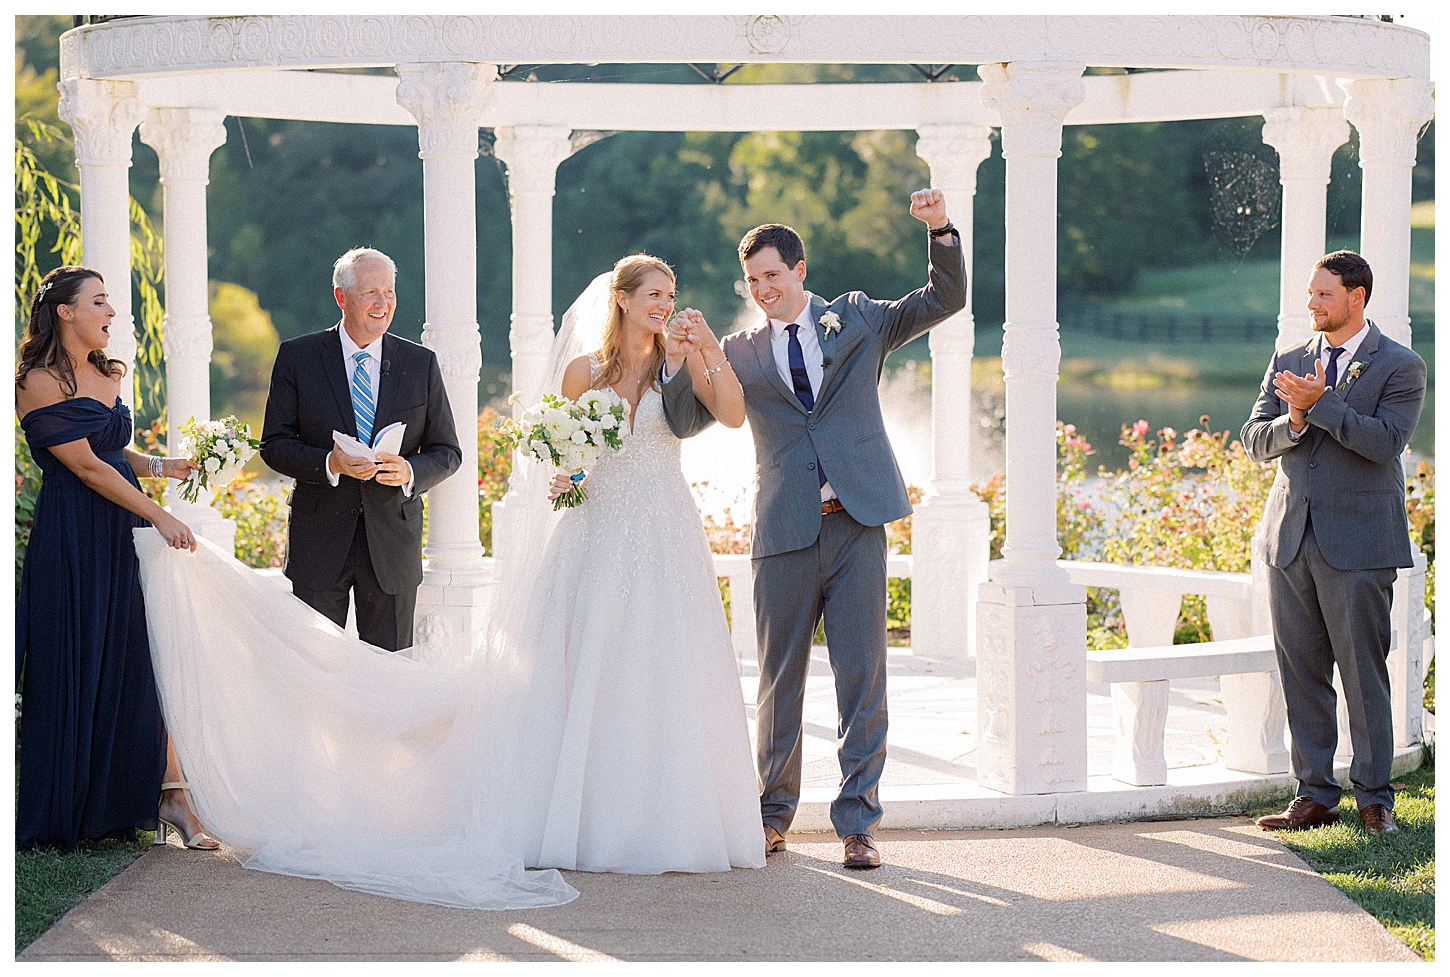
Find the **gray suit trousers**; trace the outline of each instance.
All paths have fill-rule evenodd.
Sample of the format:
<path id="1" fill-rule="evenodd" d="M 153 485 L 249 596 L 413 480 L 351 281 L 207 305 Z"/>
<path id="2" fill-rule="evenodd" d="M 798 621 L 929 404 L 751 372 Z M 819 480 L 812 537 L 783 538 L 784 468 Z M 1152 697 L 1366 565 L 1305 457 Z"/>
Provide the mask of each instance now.
<path id="1" fill-rule="evenodd" d="M 886 683 L 886 536 L 884 526 L 863 526 L 843 511 L 823 516 L 819 537 L 807 548 L 755 559 L 752 563 L 760 669 L 757 714 L 757 756 L 763 821 L 784 834 L 794 818 L 801 790 L 804 695 L 813 635 L 823 616 L 840 720 L 837 735 L 842 788 L 831 807 L 831 820 L 839 836 L 873 832 L 882 818 L 877 788 L 885 764 L 887 724 Z"/>
<path id="2" fill-rule="evenodd" d="M 1338 664 L 1345 695 L 1353 754 L 1349 775 L 1360 811 L 1374 803 L 1392 809 L 1394 802 L 1390 782 L 1394 743 L 1387 659 L 1390 643 L 1390 606 L 1396 569 L 1337 570 L 1323 558 L 1311 524 L 1306 526 L 1299 550 L 1286 568 L 1267 567 L 1275 646 L 1284 689 L 1291 740 L 1291 760 L 1299 794 L 1331 808 L 1337 805 L 1343 792 L 1332 771 L 1337 742 L 1336 696 L 1332 684 L 1334 666 Z"/>

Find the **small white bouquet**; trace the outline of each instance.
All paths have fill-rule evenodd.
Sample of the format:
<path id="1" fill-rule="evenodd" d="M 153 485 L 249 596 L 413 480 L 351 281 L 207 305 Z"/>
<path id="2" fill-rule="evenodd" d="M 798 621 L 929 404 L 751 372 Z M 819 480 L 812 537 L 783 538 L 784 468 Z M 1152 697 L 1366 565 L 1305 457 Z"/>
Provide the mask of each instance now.
<path id="1" fill-rule="evenodd" d="M 526 409 L 519 419 L 502 417 L 497 425 L 501 434 L 499 451 L 525 449 L 539 461 L 550 463 L 570 474 L 575 486 L 555 500 L 554 509 L 578 506 L 587 498 L 580 483 L 605 449 L 620 450 L 626 405 L 617 402 L 611 405 L 608 398 L 598 390 L 587 390 L 576 403 L 556 395 L 546 395 L 541 404 Z"/>
<path id="2" fill-rule="evenodd" d="M 239 475 L 245 465 L 261 446 L 260 440 L 251 439 L 249 426 L 233 415 L 211 421 L 198 421 L 193 416 L 177 427 L 183 438 L 181 453 L 200 466 L 180 483 L 180 495 L 188 502 L 196 502 L 202 489 L 227 485 Z"/>

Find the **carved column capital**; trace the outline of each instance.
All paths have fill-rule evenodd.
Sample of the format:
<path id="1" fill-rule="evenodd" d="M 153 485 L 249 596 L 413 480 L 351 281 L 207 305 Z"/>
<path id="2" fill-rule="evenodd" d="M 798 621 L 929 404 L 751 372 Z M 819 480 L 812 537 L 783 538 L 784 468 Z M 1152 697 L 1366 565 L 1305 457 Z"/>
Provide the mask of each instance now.
<path id="1" fill-rule="evenodd" d="M 417 121 L 419 130 L 420 158 L 452 157 L 474 159 L 478 154 L 478 132 L 480 116 L 491 95 L 490 87 L 497 76 L 495 66 L 487 63 L 447 62 L 448 63 L 398 64 L 395 69 L 400 79 L 395 98 Z"/>
<path id="2" fill-rule="evenodd" d="M 1330 181 L 1330 164 L 1335 149 L 1347 142 L 1350 133 L 1341 111 L 1333 107 L 1314 107 L 1292 106 L 1266 110 L 1262 136 L 1264 142 L 1274 148 L 1279 155 L 1281 182 L 1312 182 L 1326 184 Z"/>
<path id="3" fill-rule="evenodd" d="M 1416 147 L 1419 131 L 1434 114 L 1433 85 L 1428 81 L 1409 79 L 1365 79 L 1341 82 L 1348 96 L 1344 106 L 1344 115 L 1361 135 L 1360 154 L 1361 166 L 1387 165 L 1414 166 L 1416 158 Z"/>
<path id="4" fill-rule="evenodd" d="M 70 79 L 60 83 L 59 117 L 70 125 L 75 136 L 77 165 L 130 165 L 132 156 L 131 134 L 144 117 L 145 107 L 139 97 L 139 91 L 135 83 L 124 81 L 101 81 L 90 79 Z"/>
<path id="5" fill-rule="evenodd" d="M 977 169 L 981 163 L 991 155 L 990 127 L 979 125 L 924 125 L 917 128 L 916 154 L 930 167 L 932 186 L 975 189 Z"/>
<path id="6" fill-rule="evenodd" d="M 1085 98 L 1086 91 L 1082 76 L 1085 64 L 1065 62 L 1012 62 L 980 65 L 978 71 L 984 82 L 981 92 L 982 105 L 996 113 L 1001 122 L 1004 157 L 1021 156 L 1061 156 L 1062 128 L 1066 115 Z"/>
<path id="7" fill-rule="evenodd" d="M 140 128 L 140 140 L 158 153 L 161 183 L 188 182 L 208 183 L 209 178 L 209 159 L 212 152 L 226 142 L 223 113 L 199 108 L 150 108 Z"/>
<path id="8" fill-rule="evenodd" d="M 570 139 L 571 129 L 560 126 L 509 126 L 496 129 L 495 156 L 504 162 L 508 169 L 509 194 L 528 193 L 554 194 L 555 172 L 559 164 L 574 152 Z"/>

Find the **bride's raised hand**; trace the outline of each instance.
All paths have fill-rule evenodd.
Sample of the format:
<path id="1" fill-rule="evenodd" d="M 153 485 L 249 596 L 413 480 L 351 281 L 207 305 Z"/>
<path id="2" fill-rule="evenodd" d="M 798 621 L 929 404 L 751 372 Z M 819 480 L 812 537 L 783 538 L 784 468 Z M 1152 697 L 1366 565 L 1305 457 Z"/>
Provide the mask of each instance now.
<path id="1" fill-rule="evenodd" d="M 692 351 L 690 344 L 690 333 L 688 320 L 682 315 L 676 315 L 669 320 L 665 332 L 667 372 L 671 374 L 677 371 Z"/>

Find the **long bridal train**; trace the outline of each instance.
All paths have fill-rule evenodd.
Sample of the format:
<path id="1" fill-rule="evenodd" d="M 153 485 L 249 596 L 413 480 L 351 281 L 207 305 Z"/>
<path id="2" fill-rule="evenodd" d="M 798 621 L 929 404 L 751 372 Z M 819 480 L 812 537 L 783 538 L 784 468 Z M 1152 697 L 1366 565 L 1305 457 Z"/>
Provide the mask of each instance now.
<path id="1" fill-rule="evenodd" d="M 453 667 L 429 666 L 361 643 L 203 538 L 195 554 L 169 548 L 152 528 L 134 532 L 145 594 L 155 675 L 166 721 L 200 817 L 248 868 L 331 881 L 343 887 L 408 900 L 465 908 L 508 909 L 560 905 L 578 896 L 556 871 L 526 871 L 527 841 L 518 829 L 551 786 L 544 772 L 529 764 L 558 718 L 524 715 L 534 677 L 524 665 L 479 657 Z M 505 680 L 516 696 L 489 695 Z"/>

